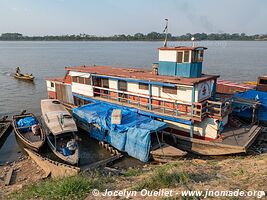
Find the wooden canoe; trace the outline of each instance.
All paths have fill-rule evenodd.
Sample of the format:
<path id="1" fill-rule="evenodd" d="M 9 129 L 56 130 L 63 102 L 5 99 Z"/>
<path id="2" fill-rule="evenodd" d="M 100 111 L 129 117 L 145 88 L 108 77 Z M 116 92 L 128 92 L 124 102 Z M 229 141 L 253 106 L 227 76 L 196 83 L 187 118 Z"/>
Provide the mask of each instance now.
<path id="1" fill-rule="evenodd" d="M 41 124 L 39 123 L 37 118 L 31 113 L 27 113 L 29 114 L 14 115 L 12 119 L 13 127 L 16 135 L 26 147 L 32 150 L 37 151 L 42 147 L 45 142 L 45 132 Z M 34 135 L 34 133 L 30 130 L 30 127 L 22 127 L 18 127 L 17 122 L 21 119 L 22 119 L 26 117 L 34 117 L 37 122 L 40 128 L 39 134 L 38 135 Z M 25 129 L 27 128 L 29 129 L 26 132 Z M 24 131 L 21 130 L 23 130 L 24 128 Z"/>
<path id="2" fill-rule="evenodd" d="M 0 139 L 2 138 L 9 129 L 11 126 L 11 121 L 7 120 L 7 117 L 2 117 L 4 118 L 0 119 Z"/>
<path id="3" fill-rule="evenodd" d="M 28 81 L 33 81 L 34 80 L 34 76 L 33 75 L 25 74 L 18 74 L 17 72 L 14 76 L 15 78 Z"/>
<path id="4" fill-rule="evenodd" d="M 81 170 L 80 168 L 69 165 L 68 165 L 51 160 L 36 153 L 28 149 L 24 148 L 24 149 L 32 159 L 36 162 L 39 167 L 43 169 L 45 173 L 44 178 L 48 177 L 50 174 L 52 178 L 56 178 L 63 177 L 72 176 L 78 174 Z"/>

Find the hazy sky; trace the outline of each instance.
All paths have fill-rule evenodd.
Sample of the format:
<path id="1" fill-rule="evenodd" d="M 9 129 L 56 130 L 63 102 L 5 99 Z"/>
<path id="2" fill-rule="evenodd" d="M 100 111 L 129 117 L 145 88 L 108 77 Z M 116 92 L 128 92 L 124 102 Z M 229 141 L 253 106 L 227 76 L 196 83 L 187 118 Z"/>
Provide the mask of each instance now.
<path id="1" fill-rule="evenodd" d="M 267 33 L 267 0 L 0 0 L 0 33 L 9 32 L 18 32 L 27 35 L 48 35 L 75 34 L 83 33 L 95 35 L 103 35 L 107 36 L 117 34 L 133 34 L 138 32 L 145 33 L 154 31 L 159 32 L 163 31 L 165 24 L 164 19 L 169 18 L 169 31 L 174 35 L 178 35 L 188 33 L 204 32 L 208 33 L 215 32 L 227 32 L 231 33 L 238 32 L 244 32 L 248 34 L 261 33 Z"/>

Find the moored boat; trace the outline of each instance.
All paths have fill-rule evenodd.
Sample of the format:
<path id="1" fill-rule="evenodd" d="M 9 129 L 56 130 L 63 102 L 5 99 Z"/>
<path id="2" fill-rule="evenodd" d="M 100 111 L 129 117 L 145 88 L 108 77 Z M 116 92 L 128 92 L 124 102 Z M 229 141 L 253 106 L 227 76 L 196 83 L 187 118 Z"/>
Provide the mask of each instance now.
<path id="1" fill-rule="evenodd" d="M 2 138 L 11 126 L 11 121 L 7 120 L 7 117 L 6 116 L 1 119 L 0 120 L 0 139 Z"/>
<path id="2" fill-rule="evenodd" d="M 171 135 L 171 144 L 176 144 L 178 148 L 199 154 L 206 155 L 225 155 L 246 152 L 256 138 L 261 132 L 261 127 L 257 125 L 255 119 L 250 123 L 244 123 L 240 126 L 236 126 L 231 123 L 231 117 L 235 118 L 232 108 L 233 99 L 231 99 L 233 93 L 246 91 L 256 87 L 252 85 L 236 84 L 218 80 L 219 75 L 210 75 L 202 73 L 202 65 L 204 58 L 204 52 L 208 48 L 199 46 L 184 46 L 168 47 L 166 42 L 164 46 L 159 48 L 159 57 L 158 62 L 152 65 L 152 70 L 136 68 L 121 68 L 109 66 L 83 66 L 65 67 L 66 73 L 63 79 L 47 79 L 47 88 L 49 98 L 56 98 L 66 105 L 73 105 L 81 108 L 83 105 L 95 103 L 106 103 L 113 106 L 117 106 L 121 109 L 129 109 L 143 116 L 149 117 L 152 119 L 165 122 L 168 126 L 163 132 L 167 135 Z M 227 95 L 217 98 L 220 92 Z M 249 106 L 256 106 L 259 104 L 251 102 Z M 261 83 L 267 82 L 262 79 Z"/>
<path id="3" fill-rule="evenodd" d="M 37 118 L 33 113 L 29 113 L 25 114 L 26 113 L 22 113 L 18 115 L 14 115 L 12 118 L 13 127 L 16 135 L 26 147 L 35 151 L 39 151 L 40 148 L 44 145 L 45 141 L 45 134 L 44 130 L 42 126 L 39 122 Z"/>
<path id="4" fill-rule="evenodd" d="M 70 164 L 75 165 L 79 163 L 79 150 L 77 142 L 75 137 L 75 133 L 77 129 L 75 122 L 72 117 L 60 102 L 56 100 L 50 99 L 42 100 L 41 101 L 42 119 L 45 129 L 48 144 L 51 149 L 56 156 L 65 162 Z"/>

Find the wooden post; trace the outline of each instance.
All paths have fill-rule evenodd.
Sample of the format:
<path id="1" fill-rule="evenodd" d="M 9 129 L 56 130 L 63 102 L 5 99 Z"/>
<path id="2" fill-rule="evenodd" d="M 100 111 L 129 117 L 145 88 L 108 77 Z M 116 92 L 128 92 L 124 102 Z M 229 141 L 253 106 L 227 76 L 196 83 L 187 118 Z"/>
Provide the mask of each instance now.
<path id="1" fill-rule="evenodd" d="M 176 106 L 176 116 L 178 116 L 178 104 L 179 103 L 175 102 Z"/>
<path id="2" fill-rule="evenodd" d="M 190 137 L 193 138 L 193 134 L 194 130 L 192 118 L 194 113 L 194 109 L 193 111 L 194 107 L 195 97 L 195 85 L 193 85 L 192 90 L 192 94 L 191 109 L 191 117 L 190 132 Z"/>
<path id="3" fill-rule="evenodd" d="M 7 172 L 7 174 L 5 178 L 5 186 L 10 185 L 11 180 L 13 172 L 13 168 L 9 168 L 11 169 Z"/>
<path id="4" fill-rule="evenodd" d="M 254 124 L 256 120 L 256 105 L 253 105 L 253 109 L 252 120 L 253 125 Z"/>
<path id="5" fill-rule="evenodd" d="M 149 110 L 152 110 L 152 98 L 151 100 L 152 92 L 152 87 L 149 79 Z"/>

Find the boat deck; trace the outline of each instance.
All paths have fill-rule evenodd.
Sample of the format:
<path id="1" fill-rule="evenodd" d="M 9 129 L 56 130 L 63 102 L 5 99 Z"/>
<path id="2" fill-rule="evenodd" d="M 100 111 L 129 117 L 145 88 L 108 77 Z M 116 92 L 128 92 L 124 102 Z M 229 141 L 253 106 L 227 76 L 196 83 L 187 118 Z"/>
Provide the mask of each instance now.
<path id="1" fill-rule="evenodd" d="M 223 139 L 222 141 L 218 141 L 218 143 L 235 146 L 240 146 L 245 148 L 250 145 L 261 131 L 261 127 L 256 125 L 252 125 L 254 126 L 247 127 L 233 128 L 228 128 L 228 127 L 224 130 L 226 131 L 222 133 L 223 137 Z"/>
<path id="2" fill-rule="evenodd" d="M 27 139 L 32 142 L 36 142 L 40 141 L 41 138 L 40 135 L 35 135 L 31 132 L 26 132 L 21 134 Z"/>
<path id="3" fill-rule="evenodd" d="M 175 142 L 177 147 L 183 150 L 192 152 L 197 154 L 204 155 L 210 155 L 214 156 L 219 155 L 225 155 L 241 153 L 246 153 L 248 148 L 250 147 L 257 137 L 261 132 L 261 127 L 257 125 L 252 125 L 252 126 L 237 128 L 225 128 L 225 132 L 223 132 L 223 139 L 216 139 L 210 141 L 196 138 L 196 137 L 190 139 L 189 134 L 181 131 L 175 131 L 174 129 L 167 131 L 163 131 L 165 135 L 171 135 Z"/>

